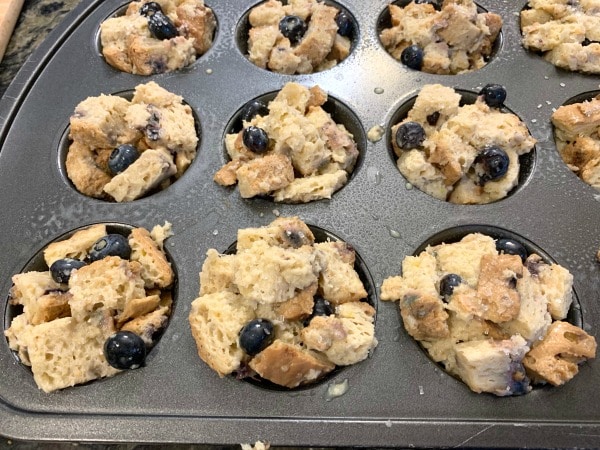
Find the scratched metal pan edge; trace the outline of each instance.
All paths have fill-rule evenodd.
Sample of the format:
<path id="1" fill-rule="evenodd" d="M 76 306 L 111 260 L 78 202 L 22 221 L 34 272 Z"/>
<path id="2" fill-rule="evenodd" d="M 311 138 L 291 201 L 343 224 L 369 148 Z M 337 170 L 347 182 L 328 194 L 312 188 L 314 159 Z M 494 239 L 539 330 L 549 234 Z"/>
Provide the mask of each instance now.
<path id="1" fill-rule="evenodd" d="M 48 395 L 38 390 L 27 369 L 18 364 L 4 341 L 0 339 L 0 433 L 11 438 L 50 441 L 133 442 L 232 444 L 262 440 L 285 446 L 472 447 L 596 447 L 600 422 L 597 361 L 586 363 L 574 380 L 559 389 L 541 388 L 523 397 L 505 398 L 474 394 L 431 362 L 403 329 L 395 303 L 378 302 L 376 333 L 379 343 L 371 358 L 336 374 L 331 382 L 349 381 L 347 394 L 327 401 L 327 383 L 297 392 L 277 392 L 228 378 L 220 379 L 198 358 L 187 322 L 189 304 L 198 294 L 198 274 L 207 248 L 225 251 L 236 239 L 236 229 L 267 224 L 278 215 L 296 215 L 354 245 L 378 288 L 385 277 L 398 274 L 402 258 L 442 231 L 475 225 L 504 229 L 528 239 L 573 273 L 584 325 L 596 336 L 600 327 L 599 268 L 593 257 L 600 244 L 597 234 L 600 208 L 594 192 L 567 169 L 555 150 L 549 118 L 551 109 L 584 92 L 599 90 L 598 77 L 562 72 L 520 47 L 517 15 L 526 2 L 513 5 L 485 0 L 477 4 L 504 17 L 502 46 L 489 64 L 477 72 L 454 76 L 438 76 L 407 70 L 385 53 L 377 39 L 376 25 L 388 2 L 337 1 L 359 21 L 360 39 L 349 58 L 333 69 L 312 75 L 288 76 L 267 73 L 247 63 L 235 45 L 235 32 L 241 18 L 258 0 L 206 2 L 214 9 L 220 27 L 213 48 L 191 68 L 176 74 L 142 77 L 114 72 L 96 53 L 97 25 L 127 1 L 93 1 L 75 9 L 38 49 L 14 81 L 0 105 L 0 206 L 3 235 L 0 259 L 0 311 L 5 312 L 11 275 L 22 270 L 33 256 L 52 240 L 84 225 L 101 222 L 143 226 L 172 221 L 175 234 L 167 243 L 179 280 L 175 311 L 146 368 Z M 236 191 L 214 185 L 211 174 L 225 162 L 221 142 L 227 122 L 246 101 L 274 91 L 292 79 L 308 86 L 317 84 L 354 112 L 365 131 L 378 124 L 388 127 L 398 110 L 426 83 L 438 83 L 472 92 L 492 81 L 508 87 L 507 107 L 522 118 L 537 141 L 534 167 L 524 186 L 508 199 L 484 206 L 460 206 L 438 201 L 415 189 L 408 190 L 391 157 L 385 140 L 367 143 L 362 163 L 348 184 L 329 200 L 303 205 L 276 204 L 262 199 L 242 200 Z M 108 204 L 83 197 L 68 186 L 58 166 L 59 144 L 73 106 L 88 96 L 128 91 L 149 79 L 184 97 L 201 121 L 202 141 L 198 156 L 186 174 L 165 192 L 127 204 Z M 240 78 L 248 83 L 240 89 Z"/>

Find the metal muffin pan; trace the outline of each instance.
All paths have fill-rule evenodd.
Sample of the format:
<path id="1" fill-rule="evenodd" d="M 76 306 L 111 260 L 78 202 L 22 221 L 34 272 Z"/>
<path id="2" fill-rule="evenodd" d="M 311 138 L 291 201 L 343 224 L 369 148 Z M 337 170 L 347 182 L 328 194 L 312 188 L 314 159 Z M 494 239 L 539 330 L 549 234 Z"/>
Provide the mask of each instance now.
<path id="1" fill-rule="evenodd" d="M 191 301 L 199 295 L 198 275 L 208 247 L 224 252 L 236 239 L 237 229 L 268 224 L 278 215 L 298 217 L 354 245 L 378 290 L 384 278 L 398 274 L 402 259 L 442 232 L 450 239 L 473 225 L 496 228 L 523 237 L 573 273 L 583 328 L 598 337 L 600 328 L 600 266 L 594 259 L 599 246 L 600 195 L 565 167 L 555 147 L 550 117 L 553 109 L 579 94 L 599 90 L 600 77 L 561 71 L 521 46 L 518 14 L 526 2 L 479 1 L 480 7 L 503 15 L 502 44 L 488 65 L 478 71 L 449 77 L 408 70 L 386 53 L 378 39 L 377 25 L 388 1 L 338 0 L 359 23 L 358 37 L 348 58 L 334 68 L 313 75 L 287 76 L 261 70 L 246 60 L 237 43 L 238 28 L 249 8 L 259 2 L 248 0 L 209 1 L 219 24 L 213 47 L 194 64 L 180 72 L 144 77 L 118 72 L 107 65 L 97 51 L 98 25 L 127 2 L 120 0 L 93 0 L 81 3 L 33 54 L 0 101 L 0 274 L 0 299 L 6 329 L 11 276 L 23 270 L 34 256 L 50 242 L 82 226 L 100 222 L 149 227 L 170 220 L 175 234 L 165 243 L 178 276 L 173 316 L 158 345 L 150 352 L 145 368 L 50 394 L 38 390 L 28 369 L 18 363 L 4 339 L 0 339 L 0 433 L 12 438 L 54 441 L 181 442 L 236 444 L 261 440 L 285 446 L 461 447 L 598 447 L 600 431 L 600 366 L 596 359 L 582 365 L 576 378 L 561 388 L 539 387 L 526 396 L 503 398 L 476 394 L 435 365 L 404 331 L 396 304 L 377 301 L 376 335 L 379 343 L 370 359 L 338 372 L 325 383 L 297 391 L 270 390 L 228 377 L 221 379 L 198 358 L 187 320 Z M 388 128 L 399 109 L 427 83 L 438 83 L 475 93 L 487 83 L 501 83 L 508 89 L 506 107 L 522 118 L 538 141 L 530 174 L 509 198 L 480 206 L 452 205 L 410 187 L 396 168 L 385 139 L 365 143 L 359 163 L 347 185 L 330 199 L 299 205 L 274 203 L 266 199 L 241 199 L 237 190 L 216 185 L 211 177 L 226 160 L 222 140 L 231 119 L 246 102 L 279 89 L 290 80 L 309 86 L 317 84 L 356 115 L 365 133 L 376 124 Z M 183 97 L 199 118 L 202 137 L 198 155 L 185 174 L 168 189 L 134 202 L 119 204 L 90 199 L 75 191 L 61 170 L 61 140 L 74 107 L 88 96 L 126 92 L 150 80 Z M 348 392 L 334 399 L 328 395 L 329 386 L 348 380 Z"/>

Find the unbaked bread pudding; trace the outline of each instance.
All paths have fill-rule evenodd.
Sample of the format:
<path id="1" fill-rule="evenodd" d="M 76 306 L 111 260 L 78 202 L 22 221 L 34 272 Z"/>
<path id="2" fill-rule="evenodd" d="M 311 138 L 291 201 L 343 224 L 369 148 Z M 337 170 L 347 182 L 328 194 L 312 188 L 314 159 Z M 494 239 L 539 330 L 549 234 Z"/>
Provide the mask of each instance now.
<path id="1" fill-rule="evenodd" d="M 22 308 L 22 313 L 14 316 L 10 326 L 5 332 L 10 347 L 24 365 L 30 366 L 37 386 L 45 392 L 49 392 L 117 374 L 123 370 L 139 368 L 144 365 L 146 354 L 157 341 L 161 331 L 166 327 L 171 311 L 171 288 L 174 282 L 174 273 L 163 249 L 163 242 L 171 233 L 169 223 L 149 230 L 140 227 L 131 229 L 128 235 L 122 229 L 119 233 L 103 224 L 93 225 L 75 232 L 71 237 L 49 244 L 42 253 L 46 270 L 29 271 L 14 275 L 9 301 L 13 308 Z"/>
<path id="2" fill-rule="evenodd" d="M 527 394 L 535 384 L 561 385 L 572 379 L 579 371 L 579 365 L 597 354 L 595 338 L 566 320 L 573 298 L 573 276 L 563 266 L 545 261 L 537 254 L 528 252 L 522 244 L 512 239 L 496 239 L 480 233 L 470 233 L 457 242 L 430 246 L 416 256 L 407 256 L 402 263 L 402 275 L 386 278 L 381 288 L 381 299 L 398 301 L 402 320 L 407 333 L 425 349 L 433 361 L 441 364 L 446 371 L 460 379 L 474 392 L 504 396 Z"/>
<path id="3" fill-rule="evenodd" d="M 238 186 L 241 197 L 269 196 L 277 202 L 304 203 L 321 199 L 328 199 L 346 183 L 358 160 L 359 150 L 353 136 L 343 124 L 337 123 L 324 108 L 329 96 L 317 85 L 310 88 L 289 81 L 268 104 L 256 100 L 248 103 L 241 112 L 242 129 L 225 135 L 225 146 L 230 159 L 214 176 L 214 181 L 223 186 Z"/>
<path id="4" fill-rule="evenodd" d="M 158 0 L 154 1 L 134 1 L 129 4 L 124 15 L 109 18 L 100 25 L 101 50 L 106 62 L 120 71 L 141 75 L 149 75 L 175 71 L 191 64 L 211 47 L 216 26 L 216 20 L 211 9 L 205 5 L 203 0 Z"/>
<path id="5" fill-rule="evenodd" d="M 503 106 L 507 93 L 503 86 L 496 84 L 489 84 L 483 87 L 472 104 L 463 104 L 461 94 L 452 88 L 437 84 L 423 85 L 407 115 L 391 127 L 390 140 L 391 147 L 397 159 L 396 166 L 409 183 L 424 192 L 436 198 L 459 204 L 487 204 L 504 198 L 518 185 L 521 169 L 520 158 L 533 150 L 536 142 L 518 116 L 506 110 Z"/>
<path id="6" fill-rule="evenodd" d="M 317 242 L 310 228 L 297 217 L 286 218 L 280 217 L 267 226 L 238 230 L 236 252 L 232 254 L 220 254 L 214 249 L 209 249 L 200 274 L 200 296 L 191 303 L 189 320 L 200 358 L 220 376 L 234 374 L 239 378 L 254 378 L 267 381 L 286 388 L 294 388 L 316 382 L 338 367 L 356 364 L 366 359 L 377 343 L 374 333 L 375 308 L 367 301 L 368 294 L 354 266 L 356 255 L 354 249 L 347 243 L 340 241 Z"/>
<path id="7" fill-rule="evenodd" d="M 196 156 L 198 140 L 195 120 L 190 106 L 184 103 L 182 97 L 170 92 L 153 81 L 136 86 L 131 101 L 119 95 L 102 95 L 85 99 L 77 105 L 70 119 L 69 137 L 71 141 L 66 157 L 66 171 L 68 177 L 79 192 L 87 196 L 110 201 L 123 202 L 135 200 L 166 188 L 182 176 Z"/>

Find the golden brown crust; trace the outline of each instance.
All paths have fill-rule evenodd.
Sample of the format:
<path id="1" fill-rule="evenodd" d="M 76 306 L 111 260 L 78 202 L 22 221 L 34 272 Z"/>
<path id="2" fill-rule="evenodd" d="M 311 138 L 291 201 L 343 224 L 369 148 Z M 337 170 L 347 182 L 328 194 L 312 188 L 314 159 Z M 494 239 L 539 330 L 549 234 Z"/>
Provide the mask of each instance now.
<path id="1" fill-rule="evenodd" d="M 317 291 L 317 283 L 314 283 L 300 292 L 291 299 L 277 305 L 274 308 L 276 314 L 281 316 L 285 320 L 299 320 L 307 317 L 312 313 L 314 304 L 314 296 Z"/>
<path id="2" fill-rule="evenodd" d="M 438 298 L 431 296 L 423 296 L 415 291 L 413 295 L 407 294 L 400 301 L 401 314 L 407 332 L 414 338 L 418 340 L 428 341 L 447 337 L 449 333 L 447 321 L 448 315 L 444 308 L 443 302 Z"/>
<path id="3" fill-rule="evenodd" d="M 298 346 L 286 343 L 277 340 L 261 352 L 252 359 L 249 364 L 252 369 L 258 373 L 261 377 L 279 385 L 291 388 L 296 387 L 303 383 L 309 382 L 318 378 L 334 369 L 335 365 L 325 360 L 319 358 L 313 353 L 302 349 Z"/>
<path id="4" fill-rule="evenodd" d="M 525 356 L 523 363 L 529 375 L 538 382 L 547 382 L 555 386 L 563 385 L 579 372 L 578 364 L 584 360 L 594 358 L 597 346 L 594 337 L 589 335 L 583 330 L 566 322 L 557 321 L 552 324 L 543 340 L 535 344 L 530 352 Z"/>
<path id="5" fill-rule="evenodd" d="M 520 308 L 520 297 L 516 289 L 517 279 L 522 277 L 523 266 L 520 257 L 516 255 L 500 254 L 502 255 L 484 255 L 481 259 L 481 267 L 477 292 L 478 296 L 481 300 L 484 306 L 482 318 L 497 323 L 506 322 L 515 319 L 518 315 Z"/>

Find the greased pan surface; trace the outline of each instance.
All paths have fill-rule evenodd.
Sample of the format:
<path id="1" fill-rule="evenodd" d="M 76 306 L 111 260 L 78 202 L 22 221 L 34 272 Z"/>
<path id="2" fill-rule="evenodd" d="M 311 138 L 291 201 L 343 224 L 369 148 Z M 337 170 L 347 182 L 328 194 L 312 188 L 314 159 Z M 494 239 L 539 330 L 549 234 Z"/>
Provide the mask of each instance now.
<path id="1" fill-rule="evenodd" d="M 340 371 L 326 383 L 292 392 L 270 390 L 230 378 L 221 379 L 198 358 L 187 320 L 191 301 L 198 296 L 198 275 L 208 247 L 224 252 L 236 239 L 237 229 L 265 225 L 279 215 L 294 215 L 352 244 L 372 277 L 378 294 L 383 279 L 399 273 L 401 260 L 440 232 L 462 226 L 479 225 L 512 232 L 531 242 L 572 272 L 584 329 L 597 337 L 600 329 L 600 266 L 594 259 L 599 246 L 600 203 L 598 193 L 578 179 L 562 161 L 555 148 L 550 120 L 552 109 L 582 93 L 600 91 L 600 77 L 563 72 L 521 47 L 518 14 L 526 1 L 478 1 L 479 6 L 503 16 L 502 43 L 491 63 L 478 71 L 454 76 L 439 76 L 409 70 L 390 57 L 379 43 L 377 25 L 388 2 L 339 1 L 357 20 L 360 35 L 350 56 L 335 68 L 312 75 L 288 76 L 267 72 L 250 64 L 237 48 L 237 30 L 245 13 L 258 1 L 230 0 L 207 2 L 217 15 L 218 27 L 213 47 L 190 67 L 179 72 L 145 77 L 116 72 L 98 54 L 98 25 L 127 2 L 110 0 L 83 2 L 30 58 L 0 103 L 0 274 L 0 303 L 6 330 L 11 276 L 23 270 L 38 252 L 58 237 L 86 225 L 101 222 L 150 227 L 170 221 L 175 232 L 166 245 L 178 277 L 174 311 L 168 327 L 142 369 L 46 395 L 36 387 L 29 370 L 17 362 L 4 339 L 0 339 L 0 433 L 13 438 L 64 441 L 191 442 L 230 444 L 268 440 L 272 445 L 309 446 L 391 446 L 598 447 L 600 431 L 600 368 L 597 359 L 584 364 L 576 378 L 561 388 L 538 388 L 526 396 L 505 398 L 476 394 L 435 365 L 404 331 L 396 303 L 377 302 L 376 334 L 379 344 L 368 360 Z M 479 206 L 460 206 L 437 200 L 416 189 L 411 189 L 396 168 L 385 138 L 375 143 L 365 139 L 366 132 L 377 123 L 388 129 L 397 110 L 427 83 L 438 83 L 475 93 L 487 83 L 501 83 L 509 92 L 505 106 L 522 118 L 537 141 L 531 173 L 515 193 L 500 202 Z M 317 84 L 357 116 L 363 131 L 360 162 L 348 184 L 329 200 L 298 205 L 278 204 L 262 199 L 241 200 L 238 191 L 218 186 L 211 177 L 226 160 L 222 140 L 229 120 L 247 101 L 277 90 L 291 80 L 310 86 Z M 128 92 L 151 79 L 175 94 L 182 95 L 200 120 L 201 139 L 198 156 L 181 179 L 163 192 L 133 202 L 118 204 L 89 199 L 74 191 L 62 172 L 61 147 L 72 111 L 80 101 L 90 96 Z M 343 396 L 328 397 L 329 384 L 347 381 L 350 388 Z"/>

